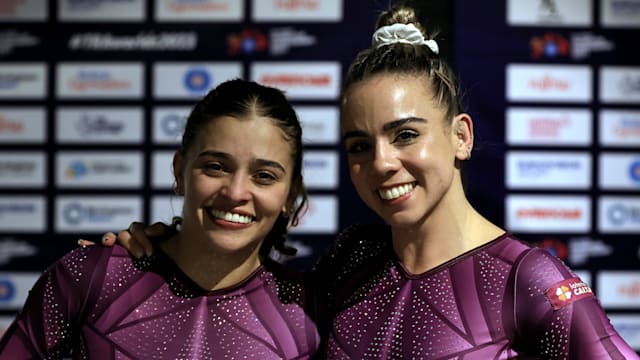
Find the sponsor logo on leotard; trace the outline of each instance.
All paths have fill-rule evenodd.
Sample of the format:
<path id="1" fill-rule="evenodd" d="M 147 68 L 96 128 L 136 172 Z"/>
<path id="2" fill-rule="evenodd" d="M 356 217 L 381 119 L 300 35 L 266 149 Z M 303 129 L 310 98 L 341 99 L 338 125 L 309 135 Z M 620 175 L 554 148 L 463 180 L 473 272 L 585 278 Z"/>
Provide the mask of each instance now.
<path id="1" fill-rule="evenodd" d="M 578 277 L 564 280 L 555 284 L 546 290 L 546 295 L 553 309 L 558 310 L 576 301 L 589 297 L 593 297 L 594 295 L 590 287 Z"/>

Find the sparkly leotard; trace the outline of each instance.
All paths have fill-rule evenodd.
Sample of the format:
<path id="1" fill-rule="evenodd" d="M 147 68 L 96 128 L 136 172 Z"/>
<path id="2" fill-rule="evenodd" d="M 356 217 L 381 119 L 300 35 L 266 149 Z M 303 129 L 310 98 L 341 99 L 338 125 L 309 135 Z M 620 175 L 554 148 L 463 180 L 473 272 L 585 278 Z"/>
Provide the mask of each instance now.
<path id="1" fill-rule="evenodd" d="M 73 358 L 126 359 L 310 359 L 319 346 L 319 337 L 314 320 L 315 296 L 306 285 L 304 275 L 286 270 L 275 262 L 267 261 L 241 284 L 219 291 L 204 291 L 189 279 L 168 257 L 157 250 L 153 257 L 134 261 L 120 245 L 110 248 L 95 246 L 76 249 L 47 269 L 31 291 L 25 306 L 0 342 L 0 359 L 60 358 L 71 350 Z"/>
<path id="2" fill-rule="evenodd" d="M 530 359 L 638 359 L 637 355 L 621 338 L 609 322 L 602 308 L 587 285 L 581 281 L 560 261 L 545 250 L 532 247 L 507 234 L 420 275 L 409 274 L 399 262 L 392 248 L 390 232 L 386 226 L 354 226 L 341 234 L 336 245 L 316 268 L 326 281 L 325 290 L 336 304 L 331 310 L 334 317 L 326 343 L 325 356 L 329 359 Z"/>

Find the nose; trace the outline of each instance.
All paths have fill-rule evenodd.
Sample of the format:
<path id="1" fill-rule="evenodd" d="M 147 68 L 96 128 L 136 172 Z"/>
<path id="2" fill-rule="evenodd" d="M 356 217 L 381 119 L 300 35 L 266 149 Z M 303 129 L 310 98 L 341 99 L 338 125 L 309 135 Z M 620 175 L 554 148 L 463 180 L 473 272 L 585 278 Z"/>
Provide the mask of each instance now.
<path id="1" fill-rule="evenodd" d="M 224 186 L 222 190 L 222 194 L 227 197 L 231 200 L 235 202 L 240 202 L 245 201 L 250 199 L 250 189 L 249 178 L 241 173 L 234 173 L 229 179 L 228 183 Z"/>
<path id="2" fill-rule="evenodd" d="M 381 141 L 376 144 L 375 149 L 373 156 L 373 168 L 378 174 L 385 175 L 398 169 L 399 159 L 397 158 L 395 150 L 392 145 L 387 143 L 383 141 Z"/>

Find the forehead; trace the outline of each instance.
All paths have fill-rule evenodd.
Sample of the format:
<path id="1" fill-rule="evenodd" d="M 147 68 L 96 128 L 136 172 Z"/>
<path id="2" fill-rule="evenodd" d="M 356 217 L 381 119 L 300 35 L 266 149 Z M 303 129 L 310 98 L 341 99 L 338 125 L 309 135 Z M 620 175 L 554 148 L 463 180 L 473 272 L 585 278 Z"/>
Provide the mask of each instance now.
<path id="1" fill-rule="evenodd" d="M 265 156 L 280 157 L 284 154 L 289 158 L 293 148 L 290 140 L 287 139 L 284 132 L 277 124 L 276 120 L 268 117 L 253 115 L 247 115 L 238 117 L 228 116 L 222 116 L 211 119 L 204 125 L 199 134 L 197 143 L 199 148 L 214 147 L 239 153 L 265 157 Z"/>
<path id="2" fill-rule="evenodd" d="M 428 86 L 428 79 L 418 76 L 403 74 L 381 74 L 351 85 L 343 97 L 341 119 L 343 128 L 376 126 L 394 120 L 415 117 L 431 119 L 442 113 L 442 109 L 434 99 L 433 93 Z"/>

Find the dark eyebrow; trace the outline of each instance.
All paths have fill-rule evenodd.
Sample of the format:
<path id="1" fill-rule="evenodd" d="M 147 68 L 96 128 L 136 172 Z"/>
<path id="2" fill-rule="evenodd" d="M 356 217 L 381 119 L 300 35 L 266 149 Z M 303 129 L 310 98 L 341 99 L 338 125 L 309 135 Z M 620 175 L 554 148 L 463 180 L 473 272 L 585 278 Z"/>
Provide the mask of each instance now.
<path id="1" fill-rule="evenodd" d="M 427 123 L 427 119 L 416 117 L 410 117 L 394 120 L 383 125 L 383 131 L 387 132 L 408 123 L 415 122 L 423 123 Z M 344 133 L 342 137 L 343 142 L 349 138 L 356 137 L 365 137 L 369 135 L 364 131 L 358 130 L 353 131 L 349 131 Z"/>
<path id="2" fill-rule="evenodd" d="M 383 125 L 383 132 L 387 132 L 408 123 L 416 122 L 423 123 L 427 123 L 427 120 L 423 118 L 415 117 L 407 117 L 409 118 L 404 118 L 395 120 L 390 122 Z"/>
<path id="3" fill-rule="evenodd" d="M 286 174 L 286 170 L 279 162 L 271 160 L 263 159 L 256 159 L 255 161 L 256 165 L 276 168 L 280 170 Z M 222 152 L 210 150 L 206 150 L 198 154 L 198 158 L 207 156 L 225 159 L 233 159 L 229 154 Z"/>

